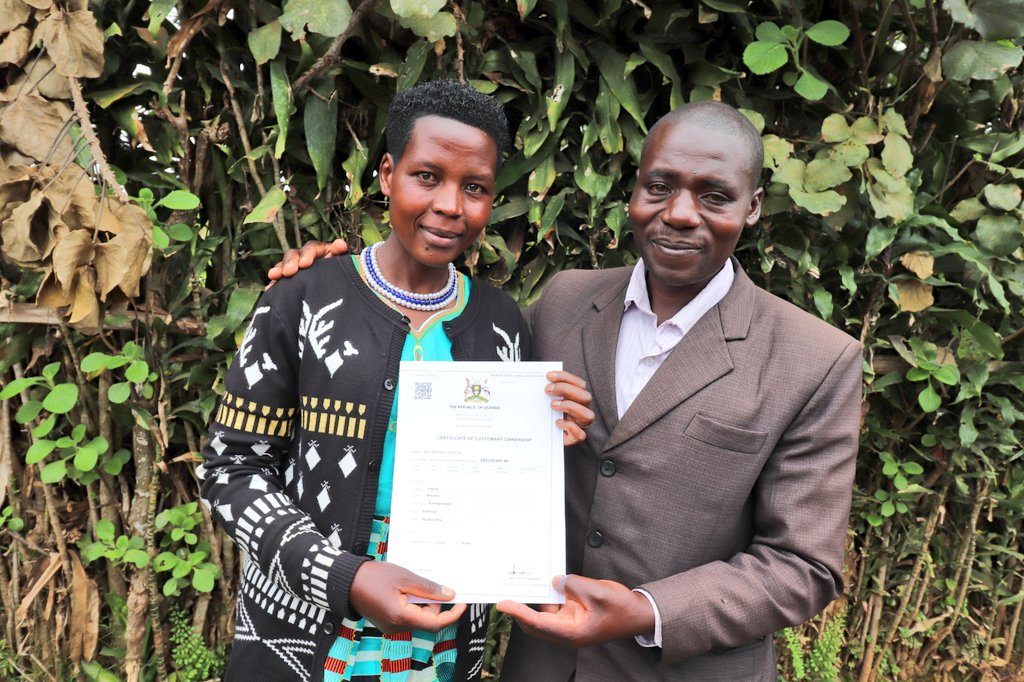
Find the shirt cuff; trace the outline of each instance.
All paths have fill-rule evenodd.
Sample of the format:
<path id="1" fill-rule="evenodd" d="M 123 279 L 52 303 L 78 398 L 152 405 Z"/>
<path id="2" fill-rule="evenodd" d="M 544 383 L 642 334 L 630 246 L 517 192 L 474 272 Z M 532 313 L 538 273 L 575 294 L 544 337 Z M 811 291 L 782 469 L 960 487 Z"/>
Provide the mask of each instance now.
<path id="1" fill-rule="evenodd" d="M 662 621 L 658 607 L 652 595 L 644 589 L 634 589 L 633 591 L 641 594 L 647 598 L 654 612 L 654 630 L 653 637 L 644 635 L 637 635 L 634 640 L 641 646 L 647 648 L 662 647 Z"/>

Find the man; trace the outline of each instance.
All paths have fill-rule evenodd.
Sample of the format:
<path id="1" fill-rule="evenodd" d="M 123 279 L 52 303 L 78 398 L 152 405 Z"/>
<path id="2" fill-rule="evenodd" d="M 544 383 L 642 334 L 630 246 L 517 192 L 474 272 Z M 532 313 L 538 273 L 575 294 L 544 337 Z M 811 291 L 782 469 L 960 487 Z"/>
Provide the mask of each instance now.
<path id="1" fill-rule="evenodd" d="M 631 227 L 641 259 L 634 268 L 559 272 L 529 312 L 536 358 L 557 360 L 589 382 L 598 414 L 585 443 L 566 450 L 568 564 L 573 575 L 556 578 L 567 604 L 534 609 L 508 601 L 499 604 L 531 637 L 513 634 L 505 660 L 502 680 L 750 680 L 770 682 L 776 678 L 771 632 L 809 619 L 842 591 L 841 572 L 859 429 L 862 355 L 857 341 L 754 285 L 731 256 L 742 230 L 757 223 L 763 191 L 757 186 L 763 155 L 759 134 L 738 111 L 722 103 L 704 102 L 681 106 L 658 122 L 648 135 L 629 208 Z M 296 253 L 284 261 L 294 268 Z"/>

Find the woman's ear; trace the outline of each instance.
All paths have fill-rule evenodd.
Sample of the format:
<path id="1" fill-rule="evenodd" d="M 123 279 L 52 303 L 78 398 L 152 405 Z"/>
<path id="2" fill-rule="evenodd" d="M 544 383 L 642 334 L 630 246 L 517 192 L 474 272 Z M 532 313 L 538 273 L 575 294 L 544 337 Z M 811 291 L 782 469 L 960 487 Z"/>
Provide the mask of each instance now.
<path id="1" fill-rule="evenodd" d="M 385 153 L 381 160 L 378 170 L 379 182 L 382 194 L 386 196 L 390 196 L 391 190 L 390 186 L 395 164 L 393 158 L 390 153 Z"/>

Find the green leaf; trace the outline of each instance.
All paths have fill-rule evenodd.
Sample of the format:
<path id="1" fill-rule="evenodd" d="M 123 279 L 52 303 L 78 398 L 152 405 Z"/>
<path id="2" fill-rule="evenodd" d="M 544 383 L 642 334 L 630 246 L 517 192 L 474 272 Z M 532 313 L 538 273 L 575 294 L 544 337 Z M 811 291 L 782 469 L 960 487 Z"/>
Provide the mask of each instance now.
<path id="1" fill-rule="evenodd" d="M 901 491 L 906 488 L 909 482 L 903 474 L 897 473 L 893 479 L 893 484 L 896 489 Z"/>
<path id="2" fill-rule="evenodd" d="M 406 51 L 406 58 L 399 72 L 399 76 L 396 82 L 396 91 L 400 91 L 404 90 L 418 82 L 424 68 L 431 47 L 430 43 L 423 41 L 417 41 Z"/>
<path id="3" fill-rule="evenodd" d="M 886 500 L 881 507 L 881 513 L 883 517 L 889 517 L 893 515 L 895 511 L 895 506 L 892 500 Z"/>
<path id="4" fill-rule="evenodd" d="M 95 448 L 87 446 L 77 449 L 73 462 L 75 467 L 81 471 L 90 471 L 95 468 L 99 454 Z"/>
<path id="5" fill-rule="evenodd" d="M 166 232 L 158 225 L 154 224 L 152 229 L 153 229 L 152 235 L 153 245 L 159 250 L 166 249 L 170 244 L 170 239 Z"/>
<path id="6" fill-rule="evenodd" d="M 129 382 L 119 382 L 111 385 L 108 392 L 108 399 L 111 403 L 120 404 L 128 400 L 130 396 L 131 386 Z"/>
<path id="7" fill-rule="evenodd" d="M 197 209 L 200 205 L 200 199 L 195 195 L 190 192 L 183 190 L 173 190 L 154 205 L 157 207 L 165 207 L 174 210 L 178 210 L 187 211 Z"/>
<path id="8" fill-rule="evenodd" d="M 878 255 L 894 241 L 897 230 L 896 226 L 877 224 L 871 228 L 867 237 L 865 249 L 866 260 L 870 260 Z"/>
<path id="9" fill-rule="evenodd" d="M 887 109 L 883 116 L 883 122 L 886 129 L 890 132 L 901 136 L 905 138 L 909 138 L 910 134 L 906 126 L 904 117 L 893 109 Z"/>
<path id="10" fill-rule="evenodd" d="M 123 561 L 126 563 L 132 563 L 139 569 L 145 568 L 149 562 L 148 554 L 144 551 L 139 549 L 128 549 L 123 556 Z"/>
<path id="11" fill-rule="evenodd" d="M 103 519 L 98 522 L 95 529 L 96 538 L 107 543 L 113 542 L 115 531 L 115 526 L 111 521 Z"/>
<path id="12" fill-rule="evenodd" d="M 762 75 L 770 73 L 784 66 L 789 61 L 789 53 L 785 45 L 773 42 L 756 41 L 749 44 L 743 52 L 743 61 L 753 74 Z"/>
<path id="13" fill-rule="evenodd" d="M 176 241 L 185 242 L 190 242 L 194 236 L 191 228 L 187 225 L 183 223 L 176 223 L 168 228 L 169 236 Z"/>
<path id="14" fill-rule="evenodd" d="M 274 186 L 267 191 L 263 196 L 261 200 L 245 218 L 242 224 L 257 223 L 272 223 L 277 213 L 284 204 L 287 199 L 285 192 L 281 188 Z"/>
<path id="15" fill-rule="evenodd" d="M 51 432 L 56 422 L 56 414 L 51 414 L 31 431 L 32 435 L 36 438 L 44 438 Z"/>
<path id="16" fill-rule="evenodd" d="M 828 83 L 827 83 L 804 70 L 794 86 L 794 90 L 803 97 L 810 101 L 816 101 L 821 99 L 828 92 Z"/>
<path id="17" fill-rule="evenodd" d="M 327 178 L 330 173 L 335 152 L 338 126 L 337 101 L 335 97 L 330 97 L 329 103 L 317 96 L 309 96 L 305 101 L 304 119 L 306 146 L 316 172 L 318 188 L 322 190 L 326 185 Z"/>
<path id="18" fill-rule="evenodd" d="M 806 32 L 807 37 L 820 44 L 827 46 L 837 46 L 842 44 L 848 39 L 850 32 L 847 26 L 835 20 L 827 20 L 818 23 L 809 28 Z"/>
<path id="19" fill-rule="evenodd" d="M 284 5 L 284 12 L 278 19 L 281 25 L 292 34 L 295 41 L 304 38 L 307 27 L 310 32 L 332 37 L 340 35 L 347 27 L 352 15 L 352 10 L 348 0 L 288 0 Z"/>
<path id="20" fill-rule="evenodd" d="M 57 414 L 64 414 L 73 409 L 78 399 L 79 391 L 77 385 L 69 383 L 62 383 L 55 386 L 46 397 L 43 401 L 43 408 L 50 412 Z"/>
<path id="21" fill-rule="evenodd" d="M 149 372 L 149 367 L 147 362 L 143 360 L 134 360 L 125 372 L 126 379 L 130 382 L 136 384 L 140 384 L 144 382 L 148 376 Z"/>
<path id="22" fill-rule="evenodd" d="M 807 164 L 805 172 L 805 189 L 816 192 L 831 188 L 844 183 L 851 179 L 852 174 L 846 165 L 837 160 L 827 157 L 813 160 Z"/>
<path id="23" fill-rule="evenodd" d="M 551 92 L 546 97 L 546 113 L 550 130 L 554 131 L 559 120 L 569 103 L 575 79 L 576 60 L 572 53 L 567 50 L 558 55 L 555 66 L 555 78 Z"/>
<path id="24" fill-rule="evenodd" d="M 30 400 L 22 405 L 15 414 L 15 422 L 22 424 L 26 424 L 36 419 L 43 407 L 42 401 Z"/>
<path id="25" fill-rule="evenodd" d="M 815 214 L 827 216 L 841 209 L 846 204 L 846 197 L 832 190 L 817 192 L 810 192 L 791 187 L 790 194 L 796 204 Z"/>
<path id="26" fill-rule="evenodd" d="M 87 373 L 99 371 L 106 368 L 109 356 L 101 352 L 93 352 L 84 357 L 81 362 L 81 370 Z"/>
<path id="27" fill-rule="evenodd" d="M 818 287 L 814 289 L 813 296 L 814 303 L 820 317 L 824 320 L 830 320 L 833 310 L 833 299 L 831 293 L 826 289 Z"/>
<path id="28" fill-rule="evenodd" d="M 627 64 L 624 56 L 607 46 L 595 43 L 591 48 L 597 60 L 602 79 L 623 108 L 633 117 L 642 130 L 646 131 L 646 124 L 644 120 L 645 109 L 641 104 L 635 81 L 626 71 Z"/>
<path id="29" fill-rule="evenodd" d="M 929 383 L 918 395 L 918 400 L 920 407 L 927 413 L 935 412 L 941 404 L 941 399 L 939 395 Z"/>
<path id="30" fill-rule="evenodd" d="M 285 60 L 281 58 L 272 62 L 270 66 L 270 73 L 272 100 L 279 131 L 275 144 L 274 157 L 280 158 L 286 147 L 290 118 L 294 110 L 291 89 L 285 66 Z"/>
<path id="31" fill-rule="evenodd" d="M 40 473 L 40 479 L 45 484 L 54 484 L 59 482 L 65 478 L 67 471 L 64 459 L 48 463 Z"/>
<path id="32" fill-rule="evenodd" d="M 884 147 L 881 156 L 882 161 L 886 169 L 895 176 L 900 177 L 904 176 L 913 167 L 913 156 L 911 148 L 904 138 L 894 133 L 890 133 L 885 136 Z"/>
<path id="33" fill-rule="evenodd" d="M 961 201 L 950 211 L 950 217 L 959 222 L 972 222 L 976 221 L 988 212 L 987 208 L 977 197 L 972 197 Z"/>
<path id="34" fill-rule="evenodd" d="M 59 371 L 62 363 L 57 362 L 53 362 L 44 366 L 42 373 L 43 377 L 47 380 L 52 381 Z"/>
<path id="35" fill-rule="evenodd" d="M 987 251 L 998 256 L 1007 256 L 1015 251 L 1019 247 L 1024 236 L 1021 222 L 1011 215 L 985 215 L 979 219 L 975 235 L 980 246 Z"/>
<path id="36" fill-rule="evenodd" d="M 909 475 L 918 475 L 923 474 L 924 470 L 923 466 L 916 462 L 911 461 L 909 462 L 904 462 L 902 466 L 905 472 Z"/>
<path id="37" fill-rule="evenodd" d="M 792 143 L 776 135 L 769 134 L 762 137 L 762 141 L 764 152 L 764 168 L 778 169 L 782 163 L 790 157 L 794 151 L 794 147 Z"/>
<path id="38" fill-rule="evenodd" d="M 849 167 L 854 167 L 862 165 L 870 155 L 870 151 L 864 143 L 856 139 L 850 138 L 838 144 L 833 148 L 832 153 L 834 157 Z"/>
<path id="39" fill-rule="evenodd" d="M 849 125 L 843 115 L 834 113 L 825 118 L 822 124 L 821 129 L 822 139 L 827 142 L 841 142 L 850 138 L 853 134 Z"/>
<path id="40" fill-rule="evenodd" d="M 973 80 L 994 80 L 1007 71 L 1020 65 L 1024 54 L 1024 49 L 1018 46 L 1008 46 L 996 43 L 967 40 L 961 40 L 952 46 L 942 57 L 942 65 L 945 76 L 955 81 L 966 82 Z"/>
<path id="41" fill-rule="evenodd" d="M 0 392 L 0 400 L 5 400 L 10 398 L 24 390 L 38 384 L 43 382 L 39 377 L 25 377 L 15 379 L 9 382 Z"/>
<path id="42" fill-rule="evenodd" d="M 177 0 L 153 0 L 148 11 L 149 18 L 148 29 L 152 36 L 156 38 L 161 26 L 169 13 L 175 7 Z"/>
<path id="43" fill-rule="evenodd" d="M 778 25 L 773 22 L 762 22 L 756 27 L 755 34 L 757 41 L 769 43 L 785 43 L 786 39 Z"/>
<path id="44" fill-rule="evenodd" d="M 192 579 L 192 586 L 199 592 L 209 593 L 213 590 L 215 583 L 215 576 L 213 572 L 208 570 L 197 569 L 193 572 Z"/>
<path id="45" fill-rule="evenodd" d="M 390 0 L 390 4 L 391 8 L 397 16 L 404 18 L 414 17 L 429 18 L 437 14 L 446 5 L 446 0 Z"/>
<path id="46" fill-rule="evenodd" d="M 956 385 L 960 379 L 960 373 L 955 365 L 942 365 L 939 369 L 932 373 L 932 376 L 937 380 L 947 385 Z"/>
<path id="47" fill-rule="evenodd" d="M 400 18 L 399 23 L 431 43 L 436 42 L 446 37 L 454 36 L 457 30 L 457 26 L 454 16 L 448 12 L 440 12 L 428 18 L 418 17 Z"/>
<path id="48" fill-rule="evenodd" d="M 256 61 L 257 65 L 261 65 L 275 58 L 280 50 L 282 30 L 280 22 L 275 20 L 249 33 L 247 43 Z"/>
<path id="49" fill-rule="evenodd" d="M 942 6 L 949 12 L 953 20 L 977 31 L 986 40 L 1016 39 L 1024 35 L 1024 0 L 973 0 L 969 9 L 965 0 L 943 0 Z"/>
<path id="50" fill-rule="evenodd" d="M 174 595 L 178 592 L 178 579 L 172 577 L 167 580 L 163 583 L 162 592 L 165 597 L 170 597 Z"/>
<path id="51" fill-rule="evenodd" d="M 1020 206 L 1022 198 L 1022 192 L 1020 187 L 1015 184 L 1009 183 L 999 185 L 993 184 L 989 184 L 984 187 L 983 192 L 985 198 L 988 204 L 993 208 L 1005 211 L 1010 211 L 1014 210 Z"/>
<path id="52" fill-rule="evenodd" d="M 56 445 L 55 441 L 45 440 L 38 440 L 31 445 L 26 453 L 25 460 L 26 464 L 34 464 L 40 462 L 55 449 Z"/>

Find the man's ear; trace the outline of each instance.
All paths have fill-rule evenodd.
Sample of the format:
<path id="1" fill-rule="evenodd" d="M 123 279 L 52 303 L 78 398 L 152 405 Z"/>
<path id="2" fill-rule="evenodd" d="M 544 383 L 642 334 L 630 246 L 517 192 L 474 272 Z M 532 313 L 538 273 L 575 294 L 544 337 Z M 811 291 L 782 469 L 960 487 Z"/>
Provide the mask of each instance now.
<path id="1" fill-rule="evenodd" d="M 753 194 L 748 208 L 748 212 L 744 222 L 747 227 L 752 227 L 759 219 L 761 212 L 763 196 L 763 188 L 758 187 Z"/>
<path id="2" fill-rule="evenodd" d="M 391 190 L 391 180 L 395 165 L 393 158 L 390 153 L 385 153 L 381 160 L 378 169 L 379 182 L 382 194 L 386 196 L 390 196 Z"/>

